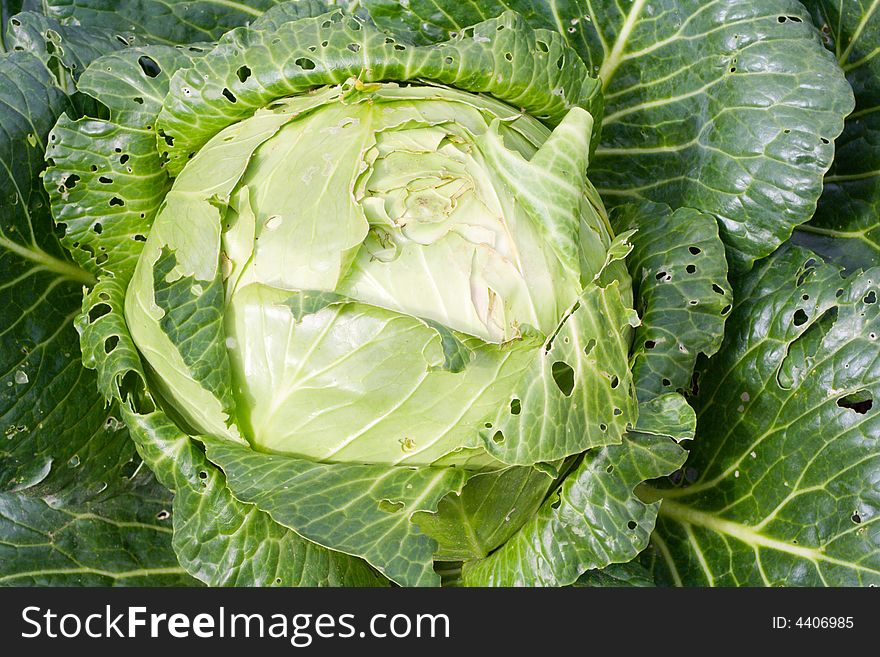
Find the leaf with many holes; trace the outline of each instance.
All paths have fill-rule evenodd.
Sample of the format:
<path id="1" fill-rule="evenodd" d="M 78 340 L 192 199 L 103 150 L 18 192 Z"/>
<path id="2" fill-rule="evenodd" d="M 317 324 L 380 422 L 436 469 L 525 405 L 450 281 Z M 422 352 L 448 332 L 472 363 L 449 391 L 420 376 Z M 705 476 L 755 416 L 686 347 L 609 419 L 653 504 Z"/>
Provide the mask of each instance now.
<path id="1" fill-rule="evenodd" d="M 590 176 L 607 205 L 646 200 L 693 208 L 717 217 L 734 269 L 749 268 L 755 259 L 768 255 L 813 213 L 844 117 L 853 109 L 852 93 L 832 55 L 824 50 L 807 12 L 796 0 L 636 0 L 626 3 L 610 0 L 575 0 L 561 4 L 553 0 L 471 0 L 439 7 L 431 0 L 412 0 L 406 4 L 379 0 L 362 0 L 380 27 L 402 27 L 420 41 L 438 41 L 482 18 L 508 8 L 521 11 L 530 25 L 559 30 L 603 83 L 606 107 L 601 142 L 591 163 Z"/>
<path id="2" fill-rule="evenodd" d="M 138 460 L 124 430 L 95 389 L 95 376 L 82 368 L 77 336 L 71 324 L 79 309 L 83 285 L 93 283 L 93 278 L 68 260 L 53 231 L 47 200 L 39 176 L 44 164 L 42 155 L 46 136 L 58 115 L 71 106 L 43 64 L 29 53 L 15 52 L 0 56 L 0 159 L 4 164 L 0 180 L 0 372 L 0 489 L 83 498 L 127 488 Z"/>
<path id="3" fill-rule="evenodd" d="M 549 497 L 534 516 L 508 541 L 485 559 L 465 562 L 462 573 L 464 583 L 473 586 L 557 586 L 571 584 L 586 571 L 604 567 L 609 564 L 630 561 L 645 548 L 654 525 L 659 503 L 643 503 L 633 492 L 640 482 L 669 474 L 682 465 L 686 454 L 676 443 L 665 437 L 645 434 L 624 437 L 623 443 L 588 451 L 578 465 L 563 481 L 558 491 Z"/>
<path id="4" fill-rule="evenodd" d="M 51 162 L 44 179 L 51 201 L 56 222 L 66 230 L 62 241 L 82 267 L 97 275 L 104 271 L 113 271 L 116 276 L 128 276 L 136 263 L 155 215 L 171 184 L 156 148 L 155 121 L 167 90 L 171 73 L 206 52 L 200 45 L 180 49 L 158 46 L 128 49 L 97 59 L 78 80 L 78 90 L 99 99 L 110 111 L 110 119 L 61 117 L 50 134 L 46 156 Z"/>
<path id="5" fill-rule="evenodd" d="M 34 12 L 25 12 L 10 18 L 6 39 L 8 48 L 13 51 L 27 51 L 41 60 L 55 77 L 56 84 L 70 96 L 73 104 L 78 107 L 85 97 L 74 95 L 76 80 L 92 60 L 100 56 L 130 45 L 136 41 L 136 37 L 129 32 L 109 33 L 101 28 L 77 26 L 73 27 L 64 26 L 56 20 Z M 88 109 L 95 109 L 93 102 Z"/>
<path id="6" fill-rule="evenodd" d="M 719 348 L 723 336 L 725 319 L 732 303 L 724 250 L 714 218 L 689 208 L 682 208 L 673 212 L 668 206 L 646 203 L 618 207 L 611 214 L 612 225 L 617 232 L 638 229 L 631 239 L 634 248 L 626 263 L 632 277 L 636 302 L 642 321 L 635 334 L 632 367 L 634 380 L 640 401 L 646 401 L 662 393 L 689 388 L 698 354 L 712 355 Z"/>
<path id="7" fill-rule="evenodd" d="M 804 0 L 823 36 L 824 41 L 840 63 L 855 93 L 856 103 L 854 112 L 847 117 L 843 134 L 837 140 L 835 161 L 825 178 L 825 189 L 819 203 L 816 215 L 808 224 L 801 226 L 796 236 L 798 242 L 834 259 L 848 268 L 868 267 L 880 264 L 880 4 L 874 0 Z"/>
<path id="8" fill-rule="evenodd" d="M 594 283 L 586 286 L 579 300 L 562 320 L 555 333 L 537 351 L 521 379 L 513 388 L 512 400 L 500 408 L 482 432 L 486 448 L 492 456 L 508 464 L 527 465 L 566 457 L 596 446 L 619 443 L 628 426 L 632 425 L 637 418 L 636 401 L 627 356 L 632 327 L 638 324 L 638 319 L 623 297 L 617 280 L 604 287 Z"/>
<path id="9" fill-rule="evenodd" d="M 559 35 L 547 30 L 530 30 L 519 16 L 509 12 L 485 21 L 440 46 L 420 47 L 397 41 L 365 21 L 339 11 L 286 23 L 272 31 L 246 28 L 231 31 L 222 38 L 209 56 L 174 75 L 157 123 L 167 143 L 168 169 L 176 176 L 191 156 L 219 131 L 280 98 L 297 95 L 323 85 L 339 85 L 354 77 L 361 83 L 391 79 L 400 82 L 427 80 L 474 93 L 487 93 L 556 126 L 574 105 L 587 110 L 595 117 L 601 116 L 601 97 L 598 84 Z M 247 76 L 237 73 L 250 70 Z"/>
<path id="10" fill-rule="evenodd" d="M 248 0 L 244 2 L 231 1 L 195 0 L 188 2 L 177 2 L 173 0 L 43 0 L 49 15 L 67 24 L 83 24 L 91 26 L 102 26 L 107 30 L 130 30 L 153 43 L 172 45 L 214 40 L 232 28 L 255 20 L 267 10 L 278 4 L 281 0 Z"/>
<path id="11" fill-rule="evenodd" d="M 876 400 L 880 394 L 880 268 L 843 280 L 838 267 L 823 263 L 809 251 L 787 246 L 735 284 L 735 304 L 722 350 L 703 366 L 699 395 L 695 398 L 699 429 L 687 463 L 695 481 L 679 488 L 644 488 L 645 499 L 663 498 L 652 555 L 657 581 L 688 585 L 852 586 L 880 583 L 880 414 Z"/>
<path id="12" fill-rule="evenodd" d="M 170 494 L 150 477 L 138 487 L 107 500 L 61 505 L 54 499 L 41 499 L 14 493 L 0 493 L 0 562 L 3 566 L 0 576 L 0 586 L 194 586 L 198 584 L 180 567 L 171 548 L 172 534 L 169 517 Z"/>

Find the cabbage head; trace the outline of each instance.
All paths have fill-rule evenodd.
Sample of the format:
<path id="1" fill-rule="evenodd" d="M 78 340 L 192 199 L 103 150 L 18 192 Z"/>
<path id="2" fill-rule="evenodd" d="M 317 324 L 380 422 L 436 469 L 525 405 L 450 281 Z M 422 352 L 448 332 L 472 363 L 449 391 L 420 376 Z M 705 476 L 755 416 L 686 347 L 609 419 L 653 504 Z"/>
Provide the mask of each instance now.
<path id="1" fill-rule="evenodd" d="M 48 184 L 71 251 L 103 267 L 79 322 L 86 364 L 97 369 L 105 396 L 118 400 L 142 458 L 175 493 L 175 546 L 183 567 L 208 583 L 236 583 L 245 562 L 253 583 L 437 585 L 446 571 L 465 584 L 569 584 L 586 570 L 632 559 L 647 543 L 658 505 L 641 501 L 633 492 L 640 481 L 673 472 L 684 458 L 665 421 L 688 422 L 693 413 L 675 392 L 640 415 L 630 361 L 633 328 L 639 324 L 626 265 L 632 229 L 615 234 L 587 171 L 602 117 L 601 85 L 557 32 L 532 28 L 510 11 L 433 45 L 420 45 L 340 10 L 307 17 L 298 2 L 273 9 L 251 25 L 230 31 L 216 44 L 177 48 L 150 45 L 99 58 L 81 75 L 79 90 L 99 89 L 110 119 L 61 119 L 50 138 Z"/>

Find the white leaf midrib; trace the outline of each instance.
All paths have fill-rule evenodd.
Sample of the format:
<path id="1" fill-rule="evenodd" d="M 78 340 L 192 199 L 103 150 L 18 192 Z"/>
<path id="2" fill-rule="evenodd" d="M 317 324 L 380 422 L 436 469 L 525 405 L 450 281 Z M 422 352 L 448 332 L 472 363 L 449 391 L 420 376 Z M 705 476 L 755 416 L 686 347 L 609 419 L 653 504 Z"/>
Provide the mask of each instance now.
<path id="1" fill-rule="evenodd" d="M 722 518 L 712 513 L 696 509 L 669 499 L 663 499 L 658 515 L 686 526 L 698 527 L 731 537 L 753 549 L 762 548 L 769 549 L 807 560 L 815 564 L 824 563 L 840 566 L 880 576 L 880 570 L 867 567 L 855 562 L 843 560 L 826 554 L 822 549 L 800 546 L 766 536 L 748 525 Z"/>
<path id="2" fill-rule="evenodd" d="M 855 29 L 851 38 L 845 49 L 839 56 L 838 61 L 841 66 L 845 66 L 848 62 L 849 58 L 856 43 L 860 38 L 869 21 L 880 5 L 880 0 L 873 0 L 871 5 L 861 18 Z M 841 34 L 838 31 L 838 40 Z"/>
<path id="3" fill-rule="evenodd" d="M 92 275 L 74 264 L 53 256 L 35 246 L 31 247 L 17 243 L 0 234 L 0 249 L 4 249 L 22 258 L 38 264 L 46 270 L 68 279 L 90 285 L 94 284 L 95 280 Z"/>
<path id="4" fill-rule="evenodd" d="M 635 0 L 627 15 L 615 41 L 611 51 L 604 60 L 600 68 L 598 76 L 602 82 L 603 89 L 607 87 L 615 72 L 622 62 L 624 51 L 627 45 L 633 29 L 639 18 L 647 0 Z"/>

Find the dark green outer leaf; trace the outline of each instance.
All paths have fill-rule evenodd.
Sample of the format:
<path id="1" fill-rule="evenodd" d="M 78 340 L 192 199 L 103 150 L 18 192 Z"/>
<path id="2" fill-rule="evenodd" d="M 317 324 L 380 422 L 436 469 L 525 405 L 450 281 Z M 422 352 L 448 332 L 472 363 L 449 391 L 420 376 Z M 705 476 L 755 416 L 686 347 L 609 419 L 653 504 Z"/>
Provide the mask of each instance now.
<path id="1" fill-rule="evenodd" d="M 281 0 L 275 0 L 281 3 L 269 9 L 258 18 L 249 23 L 252 28 L 263 30 L 273 30 L 290 21 L 322 15 L 338 7 L 341 3 L 334 0 L 295 0 L 291 2 L 285 2 Z"/>
<path id="2" fill-rule="evenodd" d="M 746 3 L 739 0 L 688 0 L 634 1 L 627 6 L 626 14 L 596 12 L 584 30 L 614 26 L 602 36 L 609 50 L 595 49 L 597 38 L 590 38 L 595 60 L 602 51 L 600 72 L 608 104 L 602 139 L 590 175 L 607 204 L 643 198 L 677 207 L 692 207 L 717 217 L 733 270 L 743 270 L 787 240 L 795 226 L 809 220 L 822 189 L 822 178 L 834 155 L 834 143 L 853 104 L 852 94 L 833 58 L 821 49 L 821 43 L 803 8 L 796 0 L 764 0 Z"/>
<path id="3" fill-rule="evenodd" d="M 718 354 L 702 367 L 701 388 L 696 400 L 699 429 L 686 466 L 695 482 L 684 488 L 643 491 L 645 496 L 664 497 L 652 549 L 658 581 L 688 585 L 734 585 L 839 586 L 880 584 L 880 314 L 880 269 L 876 268 L 844 281 L 837 267 L 825 264 L 804 249 L 784 248 L 737 283 L 734 296 L 738 301 L 730 317 L 725 342 Z"/>
<path id="4" fill-rule="evenodd" d="M 131 30 L 152 42 L 173 45 L 216 39 L 233 27 L 255 20 L 266 10 L 277 4 L 280 0 L 258 0 L 228 1 L 196 0 L 185 2 L 173 0 L 43 0 L 51 16 L 67 23 L 76 22 L 80 24 L 104 28 L 108 30 Z"/>
<path id="5" fill-rule="evenodd" d="M 506 8 L 521 11 L 530 25 L 559 30 L 604 84 L 606 107 L 601 143 L 592 162 L 590 176 L 607 204 L 646 200 L 699 209 L 718 218 L 734 269 L 749 268 L 755 259 L 768 255 L 813 213 L 822 188 L 822 177 L 831 163 L 836 139 L 853 104 L 852 93 L 833 57 L 825 51 L 805 9 L 795 0 L 634 0 L 628 3 L 609 0 L 468 0 L 439 6 L 431 0 L 412 0 L 406 4 L 379 0 L 362 0 L 380 27 L 406 29 L 420 42 L 433 42 Z"/>
<path id="6" fill-rule="evenodd" d="M 100 28 L 79 26 L 69 27 L 62 25 L 56 20 L 37 13 L 28 12 L 17 15 L 11 19 L 7 32 L 6 39 L 9 49 L 15 51 L 27 51 L 41 60 L 52 73 L 58 86 L 71 97 L 71 101 L 78 108 L 82 98 L 75 95 L 77 79 L 91 61 L 102 55 L 118 50 L 135 42 L 137 38 L 130 32 L 113 33 Z M 94 102 L 88 109 L 94 109 Z"/>
<path id="7" fill-rule="evenodd" d="M 507 10 L 512 10 L 524 17 L 529 24 L 558 30 L 562 34 L 567 27 L 564 23 L 565 17 L 575 11 L 571 2 L 558 3 L 536 0 L 469 0 L 441 3 L 424 0 L 411 0 L 405 3 L 394 0 L 363 0 L 359 3 L 365 7 L 374 21 L 383 29 L 392 29 L 414 43 L 425 44 L 442 41 L 458 33 L 464 28 L 498 15 Z"/>
<path id="8" fill-rule="evenodd" d="M 7 30 L 9 19 L 16 14 L 20 12 L 37 10 L 39 5 L 39 0 L 0 0 L 0 52 L 7 52 L 10 48 L 7 37 Z"/>
<path id="9" fill-rule="evenodd" d="M 121 46 L 97 39 L 67 39 L 67 31 L 35 15 L 19 15 L 12 30 L 14 46 L 29 49 L 0 56 L 0 157 L 4 164 L 0 184 L 0 345 L 3 379 L 0 389 L 0 421 L 5 430 L 0 449 L 0 490 L 21 492 L 0 492 L 0 585 L 193 585 L 179 565 L 171 547 L 170 528 L 163 527 L 169 496 L 143 468 L 125 429 L 96 389 L 96 376 L 82 367 L 77 337 L 72 322 L 81 303 L 83 285 L 94 282 L 91 276 L 69 261 L 56 237 L 40 175 L 47 135 L 58 114 L 76 107 L 57 85 L 70 83 L 85 63 L 103 49 Z M 63 64 L 59 70 L 39 47 L 42 39 L 57 38 L 54 58 Z M 54 36 L 40 30 L 56 29 Z"/>
<path id="10" fill-rule="evenodd" d="M 689 389 L 698 354 L 712 355 L 720 347 L 724 331 L 724 323 L 732 302 L 723 243 L 719 237 L 717 224 L 713 217 L 688 208 L 672 211 L 667 205 L 647 204 L 619 206 L 610 216 L 615 232 L 638 229 L 631 239 L 634 249 L 625 262 L 633 280 L 635 300 L 643 323 L 636 330 L 633 345 L 633 376 L 640 402 L 666 392 Z"/>
<path id="11" fill-rule="evenodd" d="M 411 517 L 418 511 L 434 512 L 442 498 L 449 493 L 460 493 L 470 473 L 458 468 L 444 468 L 326 463 L 318 463 L 283 455 L 265 454 L 231 441 L 202 436 L 209 459 L 221 466 L 236 497 L 263 509 L 277 522 L 322 545 L 364 558 L 394 582 L 406 586 L 438 586 L 441 578 L 434 572 L 432 560 L 438 545 L 431 537 L 422 533 Z"/>
<path id="12" fill-rule="evenodd" d="M 189 577 L 177 562 L 171 547 L 170 494 L 150 478 L 138 487 L 104 501 L 59 506 L 55 500 L 46 500 L 13 493 L 0 493 L 0 586 L 194 586 L 199 583 Z"/>
<path id="13" fill-rule="evenodd" d="M 880 5 L 872 0 L 804 0 L 829 49 L 833 51 L 854 90 L 856 101 L 855 111 L 847 118 L 843 134 L 837 139 L 835 160 L 825 179 L 825 189 L 814 218 L 799 231 L 798 240 L 851 269 L 880 265 Z"/>
<path id="14" fill-rule="evenodd" d="M 80 304 L 83 285 L 93 281 L 89 275 L 68 261 L 54 233 L 39 174 L 44 165 L 42 155 L 47 133 L 58 115 L 71 106 L 44 65 L 30 53 L 16 52 L 0 56 L 0 159 L 4 164 L 0 178 L 0 359 L 0 490 L 25 490 L 29 493 L 88 498 L 101 493 L 108 495 L 128 487 L 138 462 L 132 444 L 95 389 L 95 377 L 81 367 L 78 340 L 71 324 Z"/>

